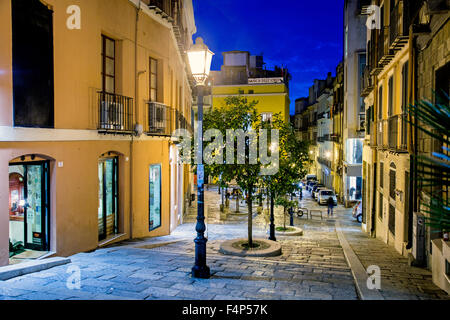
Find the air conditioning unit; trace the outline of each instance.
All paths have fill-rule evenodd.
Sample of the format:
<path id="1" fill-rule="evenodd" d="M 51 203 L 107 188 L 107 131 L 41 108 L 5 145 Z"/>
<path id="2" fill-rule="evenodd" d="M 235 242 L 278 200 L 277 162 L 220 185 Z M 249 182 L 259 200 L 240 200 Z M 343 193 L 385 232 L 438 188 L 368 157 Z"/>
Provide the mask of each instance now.
<path id="1" fill-rule="evenodd" d="M 426 260 L 425 243 L 426 243 L 425 236 L 426 229 L 425 222 L 425 217 L 423 214 L 415 212 L 413 216 L 413 231 L 412 240 L 413 238 L 412 254 L 415 260 L 415 265 L 424 265 Z"/>
<path id="2" fill-rule="evenodd" d="M 124 115 L 124 111 L 123 104 L 112 102 L 101 101 L 100 120 L 100 125 L 101 129 L 116 130 L 124 130 L 124 121 L 125 123 Z"/>
<path id="3" fill-rule="evenodd" d="M 152 132 L 163 132 L 165 128 L 165 110 L 166 110 L 165 106 L 156 104 L 157 103 L 152 103 L 152 107 L 150 108 L 149 121 L 149 128 L 150 128 Z"/>

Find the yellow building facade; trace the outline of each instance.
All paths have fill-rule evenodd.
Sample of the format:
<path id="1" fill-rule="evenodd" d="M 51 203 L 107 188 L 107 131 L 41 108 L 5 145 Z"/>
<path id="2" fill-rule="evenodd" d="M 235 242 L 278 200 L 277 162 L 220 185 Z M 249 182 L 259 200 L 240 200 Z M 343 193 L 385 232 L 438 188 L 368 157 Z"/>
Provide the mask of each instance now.
<path id="1" fill-rule="evenodd" d="M 192 96 L 184 50 L 190 46 L 195 24 L 191 1 L 161 1 L 154 5 L 154 1 L 108 0 L 81 0 L 76 2 L 63 0 L 0 1 L 0 158 L 0 266 L 9 264 L 9 242 L 22 242 L 27 249 L 54 255 L 67 256 L 125 239 L 166 235 L 181 223 L 192 177 L 189 167 L 178 163 L 178 151 L 170 136 L 173 129 L 191 127 Z M 22 73 L 27 67 L 30 73 Z"/>
<path id="2" fill-rule="evenodd" d="M 211 82 L 211 91 L 212 107 L 219 107 L 225 105 L 225 99 L 230 96 L 239 96 L 247 98 L 250 101 L 257 101 L 256 109 L 261 113 L 265 119 L 269 119 L 275 114 L 279 113 L 286 122 L 290 122 L 290 117 L 289 78 L 287 70 L 276 68 L 273 70 L 263 70 L 263 56 L 252 56 L 248 51 L 231 51 L 223 53 L 224 59 L 224 63 L 220 71 L 212 71 L 210 76 Z"/>

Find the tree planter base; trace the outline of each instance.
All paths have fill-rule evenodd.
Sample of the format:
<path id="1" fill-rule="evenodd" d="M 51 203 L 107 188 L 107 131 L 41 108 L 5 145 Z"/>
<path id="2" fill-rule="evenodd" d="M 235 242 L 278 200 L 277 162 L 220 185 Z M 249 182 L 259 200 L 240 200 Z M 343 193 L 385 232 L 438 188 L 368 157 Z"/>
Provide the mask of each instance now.
<path id="1" fill-rule="evenodd" d="M 300 228 L 289 226 L 287 227 L 288 231 L 280 231 L 276 230 L 276 235 L 279 236 L 303 236 L 303 230 Z M 290 230 L 288 229 L 293 229 L 295 230 Z"/>
<path id="2" fill-rule="evenodd" d="M 253 242 L 260 244 L 260 249 L 256 248 L 252 249 L 245 249 L 238 244 L 248 242 L 248 238 L 241 238 L 239 239 L 228 240 L 221 243 L 219 252 L 223 254 L 228 255 L 246 257 L 270 257 L 282 255 L 281 244 L 274 241 L 263 239 L 254 239 Z"/>

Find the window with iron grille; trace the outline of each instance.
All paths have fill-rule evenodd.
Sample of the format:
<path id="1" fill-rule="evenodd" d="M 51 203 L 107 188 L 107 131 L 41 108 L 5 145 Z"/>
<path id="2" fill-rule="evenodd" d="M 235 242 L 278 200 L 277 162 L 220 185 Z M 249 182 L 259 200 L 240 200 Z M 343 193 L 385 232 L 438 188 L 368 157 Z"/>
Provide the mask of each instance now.
<path id="1" fill-rule="evenodd" d="M 107 36 L 102 35 L 102 91 L 108 93 L 115 94 L 115 61 L 116 57 L 115 48 L 115 41 Z"/>
<path id="2" fill-rule="evenodd" d="M 157 84 L 158 74 L 157 68 L 158 66 L 158 62 L 156 59 L 150 58 L 149 67 L 150 65 L 150 77 L 149 81 L 150 85 L 150 91 L 149 95 L 151 103 L 152 102 L 156 102 L 158 98 L 158 88 Z"/>

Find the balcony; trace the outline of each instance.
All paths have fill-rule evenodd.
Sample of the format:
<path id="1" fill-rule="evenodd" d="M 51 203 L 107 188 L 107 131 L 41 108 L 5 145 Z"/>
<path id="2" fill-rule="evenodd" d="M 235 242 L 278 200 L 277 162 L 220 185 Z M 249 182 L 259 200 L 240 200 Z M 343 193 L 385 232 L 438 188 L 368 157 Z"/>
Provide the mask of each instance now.
<path id="1" fill-rule="evenodd" d="M 164 19 L 172 23 L 175 36 L 177 40 L 177 44 L 182 55 L 187 48 L 186 39 L 186 33 L 185 29 L 183 25 L 182 10 L 182 6 L 180 1 L 166 0 L 147 0 L 148 5 L 149 9 L 153 11 Z"/>
<path id="2" fill-rule="evenodd" d="M 317 160 L 319 163 L 325 166 L 326 166 L 331 169 L 332 167 L 332 162 L 329 160 L 325 158 L 319 157 L 318 156 Z"/>
<path id="3" fill-rule="evenodd" d="M 192 134 L 193 132 L 192 126 L 189 120 L 187 120 L 183 114 L 180 111 L 176 110 L 175 111 L 175 130 L 178 129 L 184 129 L 188 131 Z"/>
<path id="4" fill-rule="evenodd" d="M 149 0 L 149 9 L 153 10 L 158 14 L 160 14 L 163 18 L 169 20 L 171 23 L 173 20 L 172 16 L 173 14 L 173 10 L 172 0 Z"/>
<path id="5" fill-rule="evenodd" d="M 365 132 L 366 128 L 366 114 L 363 112 L 358 115 L 358 126 L 357 131 L 360 132 Z"/>
<path id="6" fill-rule="evenodd" d="M 388 121 L 386 120 L 378 120 L 377 125 L 377 145 L 378 149 L 383 149 L 383 150 L 388 148 Z"/>
<path id="7" fill-rule="evenodd" d="M 375 122 L 371 121 L 369 125 L 367 134 L 370 135 L 370 146 L 372 147 L 376 147 L 376 138 L 377 134 L 375 130 Z"/>
<path id="8" fill-rule="evenodd" d="M 172 120 L 173 118 L 173 112 L 171 108 L 161 103 L 153 102 L 147 102 L 147 126 L 145 131 L 147 135 L 156 136 L 171 136 L 172 132 L 175 128 Z"/>
<path id="9" fill-rule="evenodd" d="M 123 96 L 116 94 L 112 94 L 101 91 L 97 93 L 98 99 L 98 130 L 100 133 L 125 134 L 131 134 L 134 132 L 133 99 L 128 97 Z"/>
<path id="10" fill-rule="evenodd" d="M 396 5 L 393 9 L 390 15 L 390 39 L 389 43 L 390 49 L 396 51 L 400 50 L 408 43 L 409 37 L 409 28 L 410 22 L 408 21 L 409 15 L 406 13 L 405 8 L 407 4 L 404 0 L 399 0 Z"/>
<path id="11" fill-rule="evenodd" d="M 371 93 L 374 88 L 373 78 L 371 74 L 371 67 L 368 65 L 366 65 L 365 70 L 364 68 L 363 75 L 361 81 L 362 82 L 361 87 L 361 95 L 362 97 L 366 97 Z"/>
<path id="12" fill-rule="evenodd" d="M 378 67 L 382 69 L 382 68 L 391 62 L 394 57 L 393 51 L 389 49 L 389 27 L 384 26 L 380 31 L 379 29 L 378 41 L 377 46 L 378 46 L 377 50 L 378 54 Z"/>
<path id="13" fill-rule="evenodd" d="M 407 115 L 405 114 L 403 115 L 395 115 L 390 117 L 388 121 L 388 141 L 389 149 L 398 152 L 407 152 Z"/>

